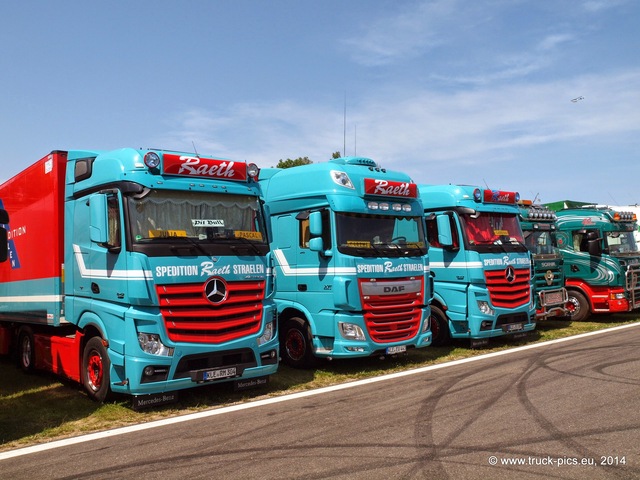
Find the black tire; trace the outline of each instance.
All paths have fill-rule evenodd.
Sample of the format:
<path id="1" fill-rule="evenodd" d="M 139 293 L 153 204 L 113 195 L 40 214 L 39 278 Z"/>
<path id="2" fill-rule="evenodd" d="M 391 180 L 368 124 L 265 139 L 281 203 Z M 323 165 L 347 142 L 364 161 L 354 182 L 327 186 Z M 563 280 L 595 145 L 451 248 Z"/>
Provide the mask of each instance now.
<path id="1" fill-rule="evenodd" d="M 568 316 L 571 321 L 581 322 L 586 320 L 590 315 L 590 306 L 588 301 L 584 295 L 577 291 L 570 290 L 568 293 L 568 301 L 566 306 L 568 311 Z"/>
<path id="2" fill-rule="evenodd" d="M 35 368 L 35 348 L 33 332 L 30 327 L 22 327 L 18 333 L 17 356 L 18 366 L 26 373 L 32 373 Z"/>
<path id="3" fill-rule="evenodd" d="M 309 325 L 304 319 L 297 317 L 293 317 L 285 321 L 280 331 L 280 343 L 281 357 L 283 362 L 288 365 L 295 368 L 311 368 L 315 365 L 317 360 L 313 353 L 312 344 L 312 340 Z"/>
<path id="4" fill-rule="evenodd" d="M 438 307 L 431 305 L 431 314 L 430 318 L 432 337 L 431 346 L 444 346 L 449 344 L 451 338 L 450 336 L 449 323 L 447 318 L 443 311 Z"/>
<path id="5" fill-rule="evenodd" d="M 96 401 L 103 402 L 108 398 L 110 391 L 110 360 L 105 346 L 101 337 L 93 337 L 87 341 L 84 348 L 82 366 L 82 376 L 84 386 L 90 397 Z"/>

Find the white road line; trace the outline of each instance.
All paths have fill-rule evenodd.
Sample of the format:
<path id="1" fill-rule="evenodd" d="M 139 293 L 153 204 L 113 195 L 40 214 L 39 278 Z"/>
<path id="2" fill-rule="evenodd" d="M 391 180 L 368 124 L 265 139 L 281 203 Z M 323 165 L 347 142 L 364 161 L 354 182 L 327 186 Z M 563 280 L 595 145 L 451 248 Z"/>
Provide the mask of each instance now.
<path id="1" fill-rule="evenodd" d="M 580 339 L 619 330 L 640 326 L 639 322 L 554 340 L 517 347 L 500 351 L 453 361 L 380 376 L 312 390 L 306 391 L 205 411 L 109 430 L 32 446 L 4 452 L 0 452 L 0 461 L 2 460 L 95 440 L 112 437 L 125 434 L 209 417 L 228 413 L 322 394 L 422 373 L 486 359 Z"/>

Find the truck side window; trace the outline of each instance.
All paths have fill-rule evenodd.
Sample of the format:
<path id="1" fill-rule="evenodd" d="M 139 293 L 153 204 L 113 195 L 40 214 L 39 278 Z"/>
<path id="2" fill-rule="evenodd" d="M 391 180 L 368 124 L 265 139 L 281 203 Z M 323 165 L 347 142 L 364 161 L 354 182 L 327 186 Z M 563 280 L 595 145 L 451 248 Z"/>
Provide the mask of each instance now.
<path id="1" fill-rule="evenodd" d="M 329 250 L 332 248 L 332 244 L 331 237 L 332 237 L 331 232 L 330 211 L 326 209 L 321 211 L 322 219 L 322 235 L 323 243 L 325 250 Z"/>
<path id="2" fill-rule="evenodd" d="M 109 234 L 108 243 L 110 248 L 121 248 L 121 233 L 120 228 L 121 224 L 120 219 L 120 212 L 118 198 L 116 194 L 110 194 L 107 200 L 108 214 L 108 224 Z"/>
<path id="3" fill-rule="evenodd" d="M 307 218 L 299 221 L 300 232 L 299 235 L 299 248 L 309 248 L 310 233 L 309 226 L 309 219 Z"/>
<path id="4" fill-rule="evenodd" d="M 438 239 L 438 230 L 436 218 L 434 215 L 433 218 L 426 220 L 427 238 L 430 246 L 433 247 L 439 248 L 441 247 L 440 243 Z"/>
<path id="5" fill-rule="evenodd" d="M 454 251 L 460 248 L 460 241 L 459 232 L 455 218 L 456 218 L 453 213 L 449 213 L 449 218 L 450 226 L 452 237 L 452 241 L 453 243 L 451 247 Z"/>
<path id="6" fill-rule="evenodd" d="M 331 240 L 331 236 L 330 215 L 329 210 L 325 209 L 321 211 L 322 223 L 322 236 L 324 248 L 327 250 L 331 249 L 332 244 Z M 309 226 L 309 218 L 299 219 L 299 248 L 309 248 L 310 233 Z"/>
<path id="7" fill-rule="evenodd" d="M 589 233 L 594 232 L 598 235 L 598 230 L 581 230 L 579 231 L 573 231 L 573 244 L 575 252 L 576 251 L 589 253 L 588 244 Z"/>

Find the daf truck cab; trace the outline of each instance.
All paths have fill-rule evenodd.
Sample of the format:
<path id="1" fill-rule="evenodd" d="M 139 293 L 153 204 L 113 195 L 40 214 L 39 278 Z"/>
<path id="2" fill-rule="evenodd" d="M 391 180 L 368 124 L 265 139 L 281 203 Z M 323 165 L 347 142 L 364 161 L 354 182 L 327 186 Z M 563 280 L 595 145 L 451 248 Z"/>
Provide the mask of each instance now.
<path id="1" fill-rule="evenodd" d="M 430 345 L 429 306 L 432 291 L 422 210 L 416 186 L 406 174 L 384 169 L 371 159 L 360 157 L 343 157 L 326 162 L 283 169 L 261 169 L 260 179 L 270 220 L 271 242 L 275 263 L 275 298 L 278 314 L 282 362 L 294 367 L 307 368 L 315 365 L 317 360 L 402 354 L 409 348 L 420 348 Z"/>

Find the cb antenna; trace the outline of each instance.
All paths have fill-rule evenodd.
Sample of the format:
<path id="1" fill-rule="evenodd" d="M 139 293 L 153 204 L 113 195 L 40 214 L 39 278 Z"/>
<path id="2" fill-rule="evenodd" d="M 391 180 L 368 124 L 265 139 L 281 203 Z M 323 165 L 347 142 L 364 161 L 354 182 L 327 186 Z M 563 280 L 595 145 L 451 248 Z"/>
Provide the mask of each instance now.
<path id="1" fill-rule="evenodd" d="M 344 97 L 344 103 L 343 124 L 343 147 L 342 156 L 346 156 L 346 120 L 347 104 L 346 106 L 347 96 L 346 92 L 345 90 Z"/>
<path id="2" fill-rule="evenodd" d="M 199 153 L 198 153 L 196 148 L 195 143 L 196 142 L 192 141 L 192 145 L 193 145 L 194 152 L 199 159 Z"/>

